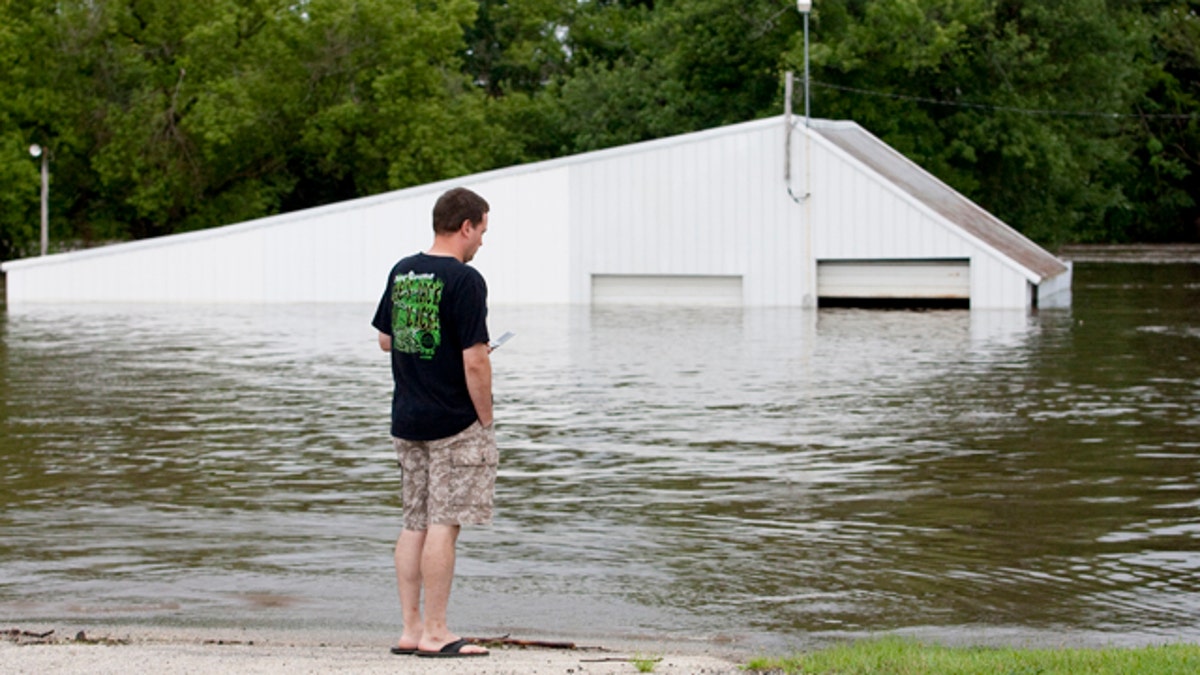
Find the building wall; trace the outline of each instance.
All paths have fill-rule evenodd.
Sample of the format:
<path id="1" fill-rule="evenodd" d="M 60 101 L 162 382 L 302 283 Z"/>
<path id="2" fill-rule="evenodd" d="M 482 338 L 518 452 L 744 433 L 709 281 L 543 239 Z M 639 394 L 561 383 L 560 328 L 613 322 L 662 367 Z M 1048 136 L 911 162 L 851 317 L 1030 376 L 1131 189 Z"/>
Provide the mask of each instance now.
<path id="1" fill-rule="evenodd" d="M 989 249 L 819 135 L 797 126 L 790 138 L 792 197 L 783 176 L 787 133 L 780 117 L 577 156 L 485 173 L 310 210 L 199 232 L 5 264 L 10 304 L 41 301 L 282 302 L 376 302 L 393 261 L 428 247 L 431 241 L 430 210 L 439 193 L 458 184 L 477 190 L 492 204 L 489 232 L 474 265 L 487 277 L 492 303 L 590 303 L 593 275 L 740 277 L 744 306 L 813 306 L 816 297 L 816 260 L 893 259 L 969 259 L 972 307 L 1028 307 L 1030 300 L 1028 273 Z"/>
<path id="2" fill-rule="evenodd" d="M 971 272 L 970 304 L 972 308 L 1026 308 L 1030 305 L 1028 272 L 956 227 L 917 199 L 875 174 L 861 163 L 853 161 L 838 148 L 815 134 L 802 143 L 812 152 L 811 200 L 815 258 L 819 260 L 968 260 Z"/>
<path id="3" fill-rule="evenodd" d="M 783 181 L 783 128 L 781 124 L 757 124 L 750 128 L 734 127 L 685 136 L 633 153 L 626 151 L 600 153 L 572 167 L 572 219 L 577 235 L 571 246 L 573 302 L 588 302 L 592 275 L 646 275 L 653 274 L 742 276 L 745 305 L 800 305 L 805 291 L 801 261 L 806 258 L 800 229 L 801 207 L 788 198 Z"/>
<path id="4" fill-rule="evenodd" d="M 459 182 L 448 182 L 205 231 L 7 263 L 9 303 L 40 302 L 375 302 L 383 290 L 390 267 L 400 257 L 428 248 L 432 240 L 431 208 L 439 193 Z M 549 165 L 533 172 L 483 174 L 464 181 L 485 196 L 493 208 L 488 232 L 477 263 L 501 303 L 567 303 L 567 167 Z"/>

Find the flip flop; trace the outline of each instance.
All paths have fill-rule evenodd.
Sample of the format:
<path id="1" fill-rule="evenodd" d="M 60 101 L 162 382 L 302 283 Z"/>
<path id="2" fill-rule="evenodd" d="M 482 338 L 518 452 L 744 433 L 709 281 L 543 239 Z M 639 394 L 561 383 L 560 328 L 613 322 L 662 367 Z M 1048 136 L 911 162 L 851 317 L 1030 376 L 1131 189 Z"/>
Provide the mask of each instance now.
<path id="1" fill-rule="evenodd" d="M 463 647 L 470 643 L 465 639 L 460 639 L 445 645 L 438 651 L 430 651 L 418 650 L 415 652 L 417 656 L 431 658 L 452 658 L 481 657 L 488 656 L 490 652 L 474 653 L 465 653 L 461 651 Z"/>
<path id="2" fill-rule="evenodd" d="M 419 651 L 415 648 L 410 648 L 404 647 L 394 646 L 390 648 L 391 654 L 398 655 L 412 655 Z"/>

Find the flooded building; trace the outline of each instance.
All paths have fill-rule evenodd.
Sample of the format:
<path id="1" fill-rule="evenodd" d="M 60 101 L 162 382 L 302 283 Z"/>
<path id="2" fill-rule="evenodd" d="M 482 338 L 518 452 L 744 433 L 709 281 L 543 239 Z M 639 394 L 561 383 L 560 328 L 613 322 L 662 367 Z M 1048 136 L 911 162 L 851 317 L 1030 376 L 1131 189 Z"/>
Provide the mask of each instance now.
<path id="1" fill-rule="evenodd" d="M 793 119 L 782 116 L 478 174 L 331 205 L 207 230 L 5 263 L 9 302 L 375 302 L 395 259 L 428 247 L 431 240 L 430 211 L 439 193 L 458 184 L 476 190 L 492 204 L 489 233 L 475 264 L 488 280 L 492 304 L 675 304 L 814 307 L 832 303 L 882 301 L 946 302 L 974 308 L 1025 308 L 1070 304 L 1071 268 L 852 122 Z"/>

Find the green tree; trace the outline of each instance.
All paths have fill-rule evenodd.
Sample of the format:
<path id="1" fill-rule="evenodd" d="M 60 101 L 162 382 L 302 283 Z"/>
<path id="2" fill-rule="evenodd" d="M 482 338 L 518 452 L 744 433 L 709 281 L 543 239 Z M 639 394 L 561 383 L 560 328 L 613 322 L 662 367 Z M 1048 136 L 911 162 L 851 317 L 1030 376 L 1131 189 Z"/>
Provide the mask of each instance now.
<path id="1" fill-rule="evenodd" d="M 148 236 L 233 222 L 493 168 L 739 122 L 781 112 L 782 71 L 803 66 L 801 19 L 789 0 L 215 0 L 0 0 L 0 257 L 28 254 L 37 247 L 38 167 L 25 150 L 35 141 L 52 152 L 51 244 Z M 1050 246 L 1070 241 L 1170 240 L 1196 237 L 1200 167 L 1200 0 L 1148 0 L 1136 3 L 1095 0 L 819 0 L 812 12 L 813 114 L 856 121 L 1023 232 Z"/>
<path id="2" fill-rule="evenodd" d="M 173 0 L 10 0 L 0 5 L 0 50 L 28 49 L 5 61 L 4 103 L 0 103 L 0 119 L 8 121 L 0 141 L 10 146 L 41 139 L 54 152 L 53 227 L 56 239 L 102 240 L 149 236 L 212 226 L 369 194 L 488 168 L 507 150 L 487 114 L 483 95 L 462 71 L 463 31 L 475 18 L 472 0 L 429 2 L 377 0 L 219 0 L 203 4 Z M 28 250 L 29 182 L 36 181 L 36 168 L 6 158 L 0 166 L 4 198 L 19 201 L 3 223 L 4 246 L 13 251 Z"/>
<path id="3" fill-rule="evenodd" d="M 31 141 L 17 126 L 12 111 L 27 102 L 14 100 L 17 92 L 13 89 L 8 96 L 0 98 L 0 260 L 28 254 L 30 245 L 37 235 L 39 178 L 36 166 L 27 153 Z M 17 24 L 8 21 L 0 22 L 0 82 L 13 82 L 25 65 L 19 55 L 22 47 Z"/>
<path id="4" fill-rule="evenodd" d="M 103 225 L 104 235 L 144 237 L 253 218 L 275 211 L 292 181 L 279 171 L 279 155 L 286 146 L 287 107 L 280 107 L 269 67 L 278 52 L 271 50 L 271 28 L 288 13 L 287 3 L 255 0 L 222 0 L 204 5 L 179 3 L 172 0 L 134 0 L 126 2 L 86 3 L 63 21 L 84 40 L 73 65 L 81 72 L 94 74 L 86 84 L 97 119 L 85 128 L 94 143 L 90 164 L 102 189 L 93 204 L 87 226 Z"/>
<path id="5" fill-rule="evenodd" d="M 490 97 L 499 97 L 509 93 L 533 93 L 540 90 L 552 78 L 565 73 L 570 56 L 566 41 L 570 23 L 577 3 L 573 0 L 479 0 L 475 22 L 466 32 L 466 71 Z"/>
<path id="6" fill-rule="evenodd" d="M 485 2 L 476 26 L 469 34 L 468 69 L 490 95 L 489 110 L 502 128 L 505 145 L 502 155 L 508 164 L 533 161 L 675 133 L 679 127 L 645 126 L 641 119 L 647 115 L 661 117 L 655 89 L 674 86 L 661 76 L 645 77 L 638 71 L 651 66 L 642 54 L 647 43 L 645 27 L 651 16 L 649 3 L 612 0 L 586 0 L 578 3 L 547 0 L 533 4 L 517 14 L 515 7 L 522 3 Z M 515 50 L 503 35 L 517 36 Z M 535 50 L 523 45 L 538 45 Z"/>
<path id="7" fill-rule="evenodd" d="M 33 142 L 43 146 L 50 161 L 51 178 L 50 205 L 51 248 L 55 248 L 56 240 L 76 238 L 77 233 L 69 215 L 77 192 L 87 190 L 86 163 L 79 160 L 79 150 L 86 143 L 77 130 L 77 121 L 87 116 L 87 102 L 79 93 L 81 78 L 63 65 L 73 47 L 62 40 L 56 30 L 57 4 L 48 0 L 10 0 L 0 3 L 0 84 L 4 89 L 0 99 L 0 193 L 0 253 L 5 257 L 28 255 L 37 252 L 40 226 L 39 164 L 29 156 L 27 149 Z"/>
<path id="8" fill-rule="evenodd" d="M 1129 184 L 1130 203 L 1126 208 L 1110 213 L 1108 224 L 1115 240 L 1150 241 L 1200 240 L 1200 127 L 1200 1 L 1158 3 L 1157 12 L 1147 15 L 1154 30 L 1151 46 L 1151 58 L 1145 63 L 1147 83 L 1144 93 L 1136 105 L 1137 116 L 1131 132 L 1135 142 L 1134 161 L 1117 177 Z"/>
<path id="9" fill-rule="evenodd" d="M 466 0 L 431 3 L 398 3 L 387 0 L 314 0 L 287 25 L 287 40 L 298 59 L 291 64 L 292 72 L 281 74 L 299 86 L 292 99 L 303 103 L 297 123 L 300 140 L 289 156 L 290 171 L 301 179 L 289 209 L 329 202 L 459 175 L 492 166 L 490 132 L 495 128 L 487 119 L 481 93 L 463 76 L 461 59 L 464 27 L 473 19 L 474 3 Z"/>
<path id="10" fill-rule="evenodd" d="M 661 0 L 657 2 L 580 2 L 573 10 L 562 33 L 569 58 L 563 75 L 551 80 L 544 89 L 534 95 L 532 103 L 521 105 L 529 124 L 516 127 L 550 129 L 550 133 L 540 138 L 518 131 L 518 135 L 530 141 L 531 155 L 562 154 L 597 149 L 743 121 L 775 113 L 779 107 L 780 57 L 800 23 L 793 4 L 773 0 Z"/>
<path id="11" fill-rule="evenodd" d="M 1118 115 L 1129 112 L 1143 85 L 1139 65 L 1147 39 L 1147 24 L 1137 14 L 1108 8 L 1102 0 L 1063 0 L 1052 2 L 965 0 L 879 0 L 869 3 L 828 1 L 817 15 L 819 43 L 812 51 L 818 79 L 839 88 L 819 88 L 814 114 L 855 120 L 1029 236 L 1052 246 L 1069 241 L 1109 239 L 1105 215 L 1130 203 L 1114 170 L 1128 160 L 1131 144 Z"/>
<path id="12" fill-rule="evenodd" d="M 741 122 L 781 112 L 781 90 L 782 56 L 802 27 L 795 3 L 775 0 L 676 0 L 656 5 L 650 44 L 664 51 L 649 56 L 654 61 L 662 60 L 668 77 L 679 84 L 686 99 L 690 130 Z"/>

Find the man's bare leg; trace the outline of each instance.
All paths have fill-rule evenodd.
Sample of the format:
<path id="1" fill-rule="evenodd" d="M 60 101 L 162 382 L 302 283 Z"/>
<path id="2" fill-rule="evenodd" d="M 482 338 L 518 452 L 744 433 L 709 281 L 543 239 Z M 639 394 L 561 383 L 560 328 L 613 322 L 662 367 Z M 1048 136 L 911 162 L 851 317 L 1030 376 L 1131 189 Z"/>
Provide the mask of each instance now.
<path id="1" fill-rule="evenodd" d="M 425 601 L 424 629 L 419 646 L 422 651 L 436 651 L 460 638 L 449 630 L 447 623 L 447 609 L 453 580 L 456 557 L 456 543 L 461 527 L 457 525 L 431 525 L 426 534 L 421 562 L 421 575 L 424 585 Z M 470 644 L 460 651 L 465 654 L 485 654 L 488 650 Z"/>
<path id="2" fill-rule="evenodd" d="M 403 631 L 397 646 L 407 649 L 416 649 L 424 633 L 424 626 L 421 610 L 421 595 L 422 587 L 421 560 L 426 538 L 426 532 L 405 529 L 398 538 L 394 553 L 395 566 L 403 619 Z"/>

